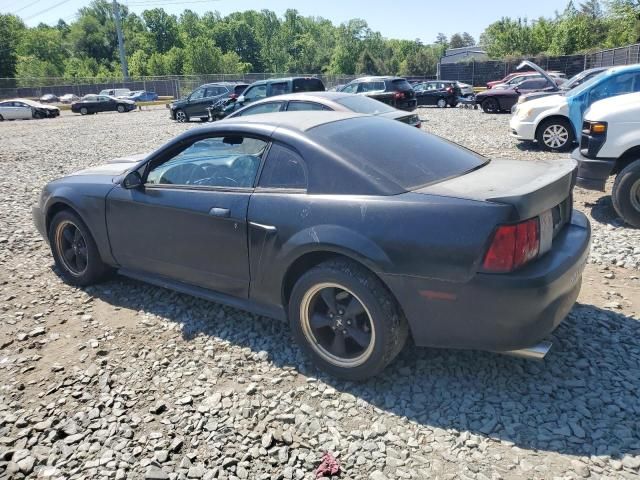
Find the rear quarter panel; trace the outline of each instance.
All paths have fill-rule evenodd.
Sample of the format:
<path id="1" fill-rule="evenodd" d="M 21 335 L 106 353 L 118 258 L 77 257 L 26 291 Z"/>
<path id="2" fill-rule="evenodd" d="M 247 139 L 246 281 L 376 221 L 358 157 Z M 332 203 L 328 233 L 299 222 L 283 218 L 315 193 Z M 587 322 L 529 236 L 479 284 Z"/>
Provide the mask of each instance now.
<path id="1" fill-rule="evenodd" d="M 302 193 L 257 193 L 252 196 L 248 212 L 248 221 L 264 226 L 274 226 L 275 230 L 267 231 L 261 228 L 250 228 L 250 264 L 252 280 L 252 298 L 265 303 L 279 304 L 282 298 L 282 283 L 288 269 L 297 259 L 309 252 L 333 252 L 343 254 L 360 262 L 375 272 L 393 275 L 411 275 L 453 282 L 465 282 L 474 276 L 488 240 L 496 224 L 507 219 L 511 212 L 511 207 L 477 201 L 413 193 L 382 197 L 345 195 L 309 195 Z"/>

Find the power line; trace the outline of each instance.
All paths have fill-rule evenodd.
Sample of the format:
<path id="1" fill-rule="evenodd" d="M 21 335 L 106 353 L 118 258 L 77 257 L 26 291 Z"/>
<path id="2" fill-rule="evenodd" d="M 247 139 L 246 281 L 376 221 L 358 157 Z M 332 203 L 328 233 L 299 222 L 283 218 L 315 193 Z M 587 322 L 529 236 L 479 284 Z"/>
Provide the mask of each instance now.
<path id="1" fill-rule="evenodd" d="M 16 14 L 21 11 L 26 9 L 36 4 L 37 2 L 38 4 L 40 0 L 36 0 L 20 8 L 13 13 Z"/>
<path id="2" fill-rule="evenodd" d="M 52 10 L 70 1 L 71 0 L 62 0 L 62 1 L 47 8 L 25 18 L 23 18 L 23 21 L 27 21 L 39 16 Z"/>
<path id="3" fill-rule="evenodd" d="M 166 5 L 183 4 L 206 3 L 212 3 L 216 0 L 198 0 L 176 1 L 159 2 L 157 1 L 135 1 L 135 0 L 131 2 L 127 2 L 126 6 L 156 6 L 161 7 Z"/>

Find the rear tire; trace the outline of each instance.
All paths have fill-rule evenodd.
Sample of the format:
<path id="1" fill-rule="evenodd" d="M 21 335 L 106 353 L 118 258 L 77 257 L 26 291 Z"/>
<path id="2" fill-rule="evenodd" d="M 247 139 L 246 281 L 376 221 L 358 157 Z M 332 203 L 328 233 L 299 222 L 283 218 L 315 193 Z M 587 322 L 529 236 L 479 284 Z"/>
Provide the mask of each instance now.
<path id="1" fill-rule="evenodd" d="M 105 277 L 109 269 L 101 260 L 97 246 L 89 230 L 82 220 L 74 213 L 68 210 L 63 210 L 55 215 L 51 222 L 48 234 L 51 248 L 55 263 L 60 272 L 62 277 L 65 282 L 75 286 L 87 286 L 98 282 Z"/>
<path id="2" fill-rule="evenodd" d="M 88 113 L 88 109 L 86 107 L 82 107 L 80 110 L 80 114 L 83 115 L 87 115 Z"/>
<path id="3" fill-rule="evenodd" d="M 536 134 L 536 140 L 541 148 L 548 151 L 568 151 L 573 145 L 575 138 L 571 124 L 567 119 L 561 118 L 552 118 L 542 122 L 537 129 Z"/>
<path id="4" fill-rule="evenodd" d="M 117 108 L 118 113 L 123 113 L 125 112 L 125 108 L 124 105 L 118 105 Z"/>
<path id="5" fill-rule="evenodd" d="M 445 99 L 443 98 L 439 98 L 436 104 L 438 108 L 445 108 L 447 105 L 447 103 Z"/>
<path id="6" fill-rule="evenodd" d="M 484 112 L 489 114 L 492 113 L 498 113 L 500 112 L 500 108 L 499 103 L 496 99 L 492 98 L 486 98 L 486 99 L 482 101 L 481 106 Z"/>
<path id="7" fill-rule="evenodd" d="M 335 377 L 356 381 L 363 380 L 379 373 L 393 360 L 402 349 L 408 336 L 408 325 L 396 300 L 377 277 L 361 266 L 348 260 L 333 260 L 321 264 L 308 271 L 298 279 L 293 289 L 289 303 L 289 319 L 293 335 L 299 345 L 311 358 L 317 367 Z"/>
<path id="8" fill-rule="evenodd" d="M 0 115 L 0 122 L 3 121 L 4 121 L 4 119 L 2 115 Z"/>
<path id="9" fill-rule="evenodd" d="M 640 228 L 640 160 L 636 160 L 619 172 L 615 180 L 612 192 L 612 199 L 614 208 L 618 215 L 628 224 L 636 228 Z"/>

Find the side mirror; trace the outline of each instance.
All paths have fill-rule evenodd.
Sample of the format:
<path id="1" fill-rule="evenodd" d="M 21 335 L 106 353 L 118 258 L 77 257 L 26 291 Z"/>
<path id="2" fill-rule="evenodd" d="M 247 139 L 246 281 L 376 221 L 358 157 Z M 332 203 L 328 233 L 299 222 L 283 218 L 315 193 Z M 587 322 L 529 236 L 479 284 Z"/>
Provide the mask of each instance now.
<path id="1" fill-rule="evenodd" d="M 136 170 L 135 170 L 128 173 L 124 178 L 121 184 L 123 188 L 128 189 L 134 189 L 138 188 L 143 185 L 141 174 Z"/>
<path id="2" fill-rule="evenodd" d="M 514 91 L 519 94 L 520 92 L 519 88 L 516 86 L 515 88 L 514 86 Z"/>
<path id="3" fill-rule="evenodd" d="M 236 101 L 241 104 L 245 102 L 246 100 L 244 96 L 245 95 L 239 95 L 241 96 L 237 97 Z"/>

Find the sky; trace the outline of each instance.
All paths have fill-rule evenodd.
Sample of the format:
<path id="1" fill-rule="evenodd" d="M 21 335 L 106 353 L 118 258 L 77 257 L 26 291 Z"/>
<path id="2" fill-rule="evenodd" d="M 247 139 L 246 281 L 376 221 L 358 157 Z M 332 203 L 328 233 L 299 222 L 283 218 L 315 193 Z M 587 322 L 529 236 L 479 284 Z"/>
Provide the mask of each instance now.
<path id="1" fill-rule="evenodd" d="M 425 43 L 432 43 L 440 31 L 448 36 L 457 32 L 468 32 L 477 39 L 486 26 L 503 16 L 537 18 L 541 16 L 553 16 L 555 11 L 564 9 L 569 0 L 537 0 L 530 2 L 507 0 L 457 0 L 453 1 L 437 0 L 411 0 L 397 3 L 378 0 L 319 0 L 310 1 L 276 0 L 263 1 L 257 0 L 119 0 L 134 12 L 139 13 L 146 9 L 161 7 L 170 13 L 178 15 L 186 8 L 202 13 L 215 9 L 223 15 L 236 11 L 269 9 L 281 16 L 287 8 L 295 8 L 304 16 L 321 16 L 338 24 L 353 18 L 363 18 L 373 30 L 381 32 L 384 37 L 414 40 L 418 38 Z M 88 4 L 90 0 L 0 0 L 0 13 L 14 13 L 22 17 L 30 27 L 42 23 L 55 24 L 61 18 L 68 22 L 72 21 L 78 9 Z M 526 4 L 526 11 L 521 7 Z"/>

